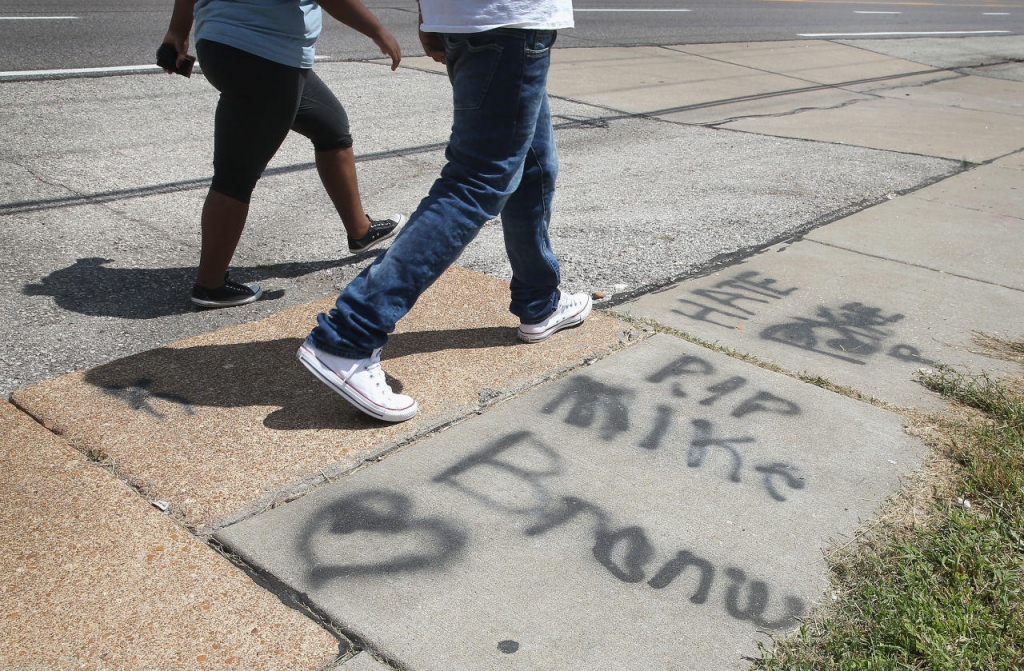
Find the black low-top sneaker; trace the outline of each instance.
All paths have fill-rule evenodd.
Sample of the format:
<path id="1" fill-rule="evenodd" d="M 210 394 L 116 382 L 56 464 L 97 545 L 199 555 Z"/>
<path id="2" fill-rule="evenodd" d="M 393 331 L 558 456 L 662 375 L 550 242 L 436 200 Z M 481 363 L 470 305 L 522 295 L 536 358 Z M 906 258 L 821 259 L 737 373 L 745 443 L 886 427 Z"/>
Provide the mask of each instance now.
<path id="1" fill-rule="evenodd" d="M 239 306 L 254 302 L 262 296 L 262 288 L 258 285 L 245 285 L 234 282 L 229 279 L 229 274 L 225 273 L 224 283 L 221 287 L 214 289 L 206 289 L 197 284 L 193 287 L 190 300 L 194 304 L 202 307 L 213 308 Z"/>
<path id="2" fill-rule="evenodd" d="M 348 244 L 350 252 L 356 253 L 365 251 L 375 246 L 381 242 L 393 236 L 404 221 L 404 217 L 399 214 L 394 214 L 383 220 L 375 220 L 368 218 L 370 222 L 369 230 L 366 235 L 358 239 L 348 236 Z"/>

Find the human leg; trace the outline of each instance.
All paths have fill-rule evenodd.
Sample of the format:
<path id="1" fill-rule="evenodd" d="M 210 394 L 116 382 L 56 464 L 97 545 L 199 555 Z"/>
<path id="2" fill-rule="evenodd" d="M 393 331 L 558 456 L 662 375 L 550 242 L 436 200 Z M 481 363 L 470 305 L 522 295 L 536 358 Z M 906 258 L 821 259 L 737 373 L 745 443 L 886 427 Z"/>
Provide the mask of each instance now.
<path id="1" fill-rule="evenodd" d="M 353 148 L 348 148 L 315 152 L 317 170 L 322 182 L 346 228 L 348 246 L 350 251 L 354 253 L 364 252 L 394 236 L 405 219 L 401 214 L 392 214 L 382 219 L 372 219 L 364 212 L 359 194 Z"/>
<path id="2" fill-rule="evenodd" d="M 359 238 L 367 233 L 369 226 L 368 218 L 363 208 L 359 194 L 353 147 L 315 152 L 315 160 L 319 176 L 341 219 L 349 236 Z"/>
<path id="3" fill-rule="evenodd" d="M 558 165 L 548 101 L 544 98 L 532 144 L 524 162 L 523 175 L 516 191 L 510 196 L 501 213 L 502 227 L 506 251 L 512 270 L 510 311 L 526 324 L 540 322 L 555 310 L 559 299 L 560 269 L 550 245 L 549 231 Z"/>
<path id="4" fill-rule="evenodd" d="M 322 183 L 342 221 L 348 234 L 350 251 L 364 251 L 392 236 L 404 219 L 399 215 L 393 215 L 385 219 L 371 220 L 366 214 L 361 201 L 352 139 L 346 111 L 331 90 L 314 72 L 310 72 L 305 81 L 299 106 L 291 129 L 311 139 L 314 146 L 316 167 Z"/>
<path id="5" fill-rule="evenodd" d="M 227 269 L 241 235 L 247 216 L 251 195 L 257 181 L 289 131 L 299 100 L 303 71 L 274 63 L 223 44 L 201 40 L 197 47 L 205 76 L 221 93 L 215 117 L 214 178 L 202 212 L 202 247 L 196 285 L 197 290 L 215 290 L 225 285 Z M 230 299 L 222 305 L 241 304 Z M 252 292 L 258 298 L 259 287 Z"/>
<path id="6" fill-rule="evenodd" d="M 202 212 L 201 225 L 202 246 L 199 270 L 191 295 L 192 304 L 207 308 L 239 306 L 256 301 L 262 296 L 262 289 L 257 285 L 244 285 L 231 281 L 226 270 L 242 233 L 249 205 L 211 189 L 208 193 Z"/>
<path id="7" fill-rule="evenodd" d="M 212 289 L 221 285 L 227 268 L 242 234 L 250 205 L 210 189 L 207 195 L 201 215 L 201 237 L 202 241 L 200 261 L 195 283 L 202 287 Z"/>
<path id="8" fill-rule="evenodd" d="M 408 312 L 418 298 L 457 258 L 486 222 L 498 215 L 519 184 L 546 96 L 547 50 L 537 57 L 537 43 L 550 46 L 552 31 L 500 30 L 483 33 L 444 35 L 447 65 L 453 88 L 454 112 L 452 135 L 445 155 L 448 161 L 437 180 L 390 248 L 348 285 L 329 314 L 321 314 L 311 336 L 318 348 L 341 357 L 362 358 L 384 345 L 398 320 Z"/>
<path id="9" fill-rule="evenodd" d="M 376 357 L 399 319 L 407 313 L 422 292 L 450 266 L 486 222 L 499 214 L 523 177 L 525 162 L 546 95 L 547 58 L 533 58 L 537 43 L 554 40 L 551 32 L 512 30 L 501 30 L 469 35 L 445 35 L 446 59 L 452 84 L 455 111 L 451 138 L 446 153 L 448 163 L 399 236 L 387 251 L 345 288 L 330 314 L 322 314 L 298 356 L 313 371 L 303 356 L 326 354 L 358 361 Z"/>
<path id="10" fill-rule="evenodd" d="M 547 100 L 545 99 L 531 147 L 524 164 L 523 177 L 518 187 L 509 199 L 501 215 L 506 249 L 512 269 L 510 312 L 520 317 L 521 323 L 516 336 L 524 342 L 539 343 L 560 330 L 580 325 L 591 314 L 592 302 L 588 293 L 564 294 L 559 291 L 560 276 L 558 263 L 552 251 L 548 234 L 558 167 L 557 154 Z"/>

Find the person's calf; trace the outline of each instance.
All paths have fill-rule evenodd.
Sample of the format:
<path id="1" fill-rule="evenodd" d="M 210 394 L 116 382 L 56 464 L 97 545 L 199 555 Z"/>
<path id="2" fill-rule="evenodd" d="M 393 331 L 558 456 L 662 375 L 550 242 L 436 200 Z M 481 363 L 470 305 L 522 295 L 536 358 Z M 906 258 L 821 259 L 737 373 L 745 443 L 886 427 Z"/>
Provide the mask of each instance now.
<path id="1" fill-rule="evenodd" d="M 315 160 L 318 174 L 325 189 L 341 219 L 349 236 L 359 238 L 365 236 L 370 224 L 363 208 L 359 192 L 356 166 L 353 149 L 349 147 L 325 151 L 315 151 Z"/>

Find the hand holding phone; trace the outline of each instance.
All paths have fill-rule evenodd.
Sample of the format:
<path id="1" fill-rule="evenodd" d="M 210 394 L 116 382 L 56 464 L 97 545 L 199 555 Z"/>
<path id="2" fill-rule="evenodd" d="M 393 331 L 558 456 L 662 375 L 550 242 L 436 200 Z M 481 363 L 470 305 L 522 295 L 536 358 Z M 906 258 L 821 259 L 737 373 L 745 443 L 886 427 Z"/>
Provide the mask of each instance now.
<path id="1" fill-rule="evenodd" d="M 159 48 L 157 52 L 157 65 L 168 71 L 187 77 L 191 76 L 192 71 L 196 58 L 190 55 L 186 55 L 183 60 L 180 67 L 177 66 L 178 53 L 176 48 L 171 43 L 163 43 Z"/>

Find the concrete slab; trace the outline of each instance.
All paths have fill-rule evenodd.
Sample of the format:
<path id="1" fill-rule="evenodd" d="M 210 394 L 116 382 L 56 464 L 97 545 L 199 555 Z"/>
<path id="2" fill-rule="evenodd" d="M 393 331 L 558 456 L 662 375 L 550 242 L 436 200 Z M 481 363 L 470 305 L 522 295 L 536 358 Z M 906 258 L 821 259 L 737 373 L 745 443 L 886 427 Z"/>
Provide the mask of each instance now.
<path id="1" fill-rule="evenodd" d="M 375 660 L 369 653 L 363 652 L 346 661 L 343 665 L 338 667 L 335 671 L 392 671 L 392 667 Z"/>
<path id="2" fill-rule="evenodd" d="M 961 167 L 953 162 L 843 146 L 767 137 L 633 119 L 563 129 L 559 135 L 560 179 L 551 234 L 565 278 L 589 281 L 581 288 L 619 294 L 662 286 L 721 255 L 743 253 L 883 199 L 888 195 L 953 173 Z M 459 260 L 462 265 L 499 277 L 508 272 L 498 227 L 487 227 Z"/>
<path id="3" fill-rule="evenodd" d="M 967 71 L 971 74 L 991 78 L 1002 79 L 1019 82 L 1024 82 L 1024 65 L 1020 61 L 995 65 L 978 67 L 972 67 Z"/>
<path id="4" fill-rule="evenodd" d="M 1017 152 L 1015 153 L 995 161 L 992 165 L 1003 168 L 1020 170 L 1024 170 L 1024 152 Z"/>
<path id="5" fill-rule="evenodd" d="M 4 85 L 12 100 L 0 120 L 0 137 L 4 137 L 3 158 L 32 169 L 34 173 L 77 194 L 92 194 L 209 178 L 212 171 L 213 119 L 218 93 L 202 76 L 188 80 L 157 75 L 41 82 L 11 82 Z M 451 123 L 450 86 L 445 78 L 409 69 L 391 70 L 373 63 L 320 63 L 315 72 L 331 87 L 348 112 L 358 156 L 405 150 L 447 141 Z M 293 134 L 270 163 L 269 170 L 313 162 L 312 148 L 307 139 Z M 315 171 L 306 176 L 316 181 Z M 49 130 L 41 137 L 38 128 Z"/>
<path id="6" fill-rule="evenodd" d="M 48 184 L 41 178 L 33 173 L 27 168 L 5 158 L 0 158 L 0 191 L 7 202 L 14 202 L 25 201 L 37 198 L 49 198 L 54 199 L 66 195 L 66 190 L 58 186 Z"/>
<path id="7" fill-rule="evenodd" d="M 977 354 L 971 340 L 975 331 L 1013 338 L 1024 332 L 1024 292 L 855 253 L 809 241 L 774 247 L 726 270 L 686 282 L 619 307 L 622 313 L 655 320 L 704 339 L 775 363 L 793 373 L 821 377 L 891 403 L 928 409 L 943 408 L 940 399 L 914 381 L 917 369 L 938 363 L 965 367 L 972 372 L 1019 373 L 1019 366 Z"/>
<path id="8" fill-rule="evenodd" d="M 881 95 L 891 90 L 910 89 L 929 86 L 941 82 L 956 80 L 964 76 L 954 71 L 940 70 L 926 70 L 924 74 L 899 75 L 886 78 L 872 79 L 851 83 L 841 86 L 841 89 L 864 94 L 874 94 Z"/>
<path id="9" fill-rule="evenodd" d="M 681 107 L 679 111 L 659 112 L 658 118 L 678 123 L 697 124 L 708 126 L 719 126 L 739 119 L 781 116 L 804 112 L 810 109 L 833 109 L 871 98 L 868 96 L 837 89 L 818 90 L 772 94 L 756 96 L 752 99 L 726 102 L 714 102 Z"/>
<path id="10" fill-rule="evenodd" d="M 210 122 L 215 91 L 198 79 L 176 88 L 174 78 L 142 76 L 51 82 L 21 82 L 11 115 L 0 114 L 0 143 L 12 158 L 0 163 L 0 246 L 13 250 L 0 283 L 0 338 L 7 344 L 0 353 L 0 392 L 5 396 L 15 388 L 311 302 L 337 291 L 374 259 L 376 251 L 356 257 L 347 252 L 342 225 L 316 177 L 306 139 L 290 137 L 257 189 L 247 227 L 231 267 L 235 280 L 260 283 L 267 293 L 259 303 L 231 310 L 195 311 L 187 301 L 199 252 L 199 215 L 210 172 Z M 443 77 L 408 71 L 400 77 L 376 79 L 386 68 L 341 63 L 317 65 L 321 76 L 345 98 L 353 126 L 359 129 L 357 147 L 374 151 L 359 154 L 359 174 L 364 206 L 372 213 L 411 213 L 443 166 L 443 151 L 430 142 L 444 142 L 450 125 L 450 91 Z M 592 108 L 555 100 L 552 106 L 561 119 L 592 118 Z M 188 121 L 169 129 L 152 107 L 173 108 Z M 491 255 L 499 272 L 508 271 L 499 235 Z M 375 122 L 387 94 L 399 97 L 386 121 Z M 82 129 L 63 123 L 63 108 L 82 123 Z M 563 272 L 567 288 L 590 284 Z M 414 86 L 399 79 L 415 76 Z M 359 95 L 347 100 L 356 84 Z M 64 144 L 74 150 L 61 155 Z M 103 115 L 94 111 L 106 103 Z"/>
<path id="11" fill-rule="evenodd" d="M 714 101 L 720 101 L 805 87 L 807 82 L 763 71 L 657 47 L 590 48 L 555 50 L 548 80 L 548 89 L 551 94 L 632 113 L 640 113 Z M 592 74 L 599 69 L 600 77 Z"/>
<path id="12" fill-rule="evenodd" d="M 991 164 L 967 171 L 914 193 L 914 197 L 932 202 L 947 204 L 993 214 L 1019 218 L 1024 216 L 1024 183 L 1018 170 L 998 164 Z M 1018 241 L 1014 238 L 1008 238 L 1007 243 L 1013 245 Z M 1019 269 L 1019 263 L 1007 268 Z"/>
<path id="13" fill-rule="evenodd" d="M 1020 249 L 1011 242 L 1024 236 L 1024 218 L 983 212 L 973 208 L 955 206 L 927 200 L 912 194 L 860 212 L 811 232 L 806 239 L 873 256 L 1024 291 L 1024 279 L 1019 270 Z"/>
<path id="14" fill-rule="evenodd" d="M 812 110 L 796 115 L 774 118 L 740 120 L 722 126 L 731 129 L 778 136 L 802 138 L 942 157 L 979 163 L 993 159 L 1024 147 L 1024 118 L 989 112 L 959 109 L 905 100 L 884 99 L 860 103 L 834 110 Z"/>
<path id="15" fill-rule="evenodd" d="M 739 118 L 780 115 L 819 108 L 831 109 L 871 98 L 864 93 L 877 88 L 924 83 L 955 75 L 907 61 L 821 40 L 754 44 L 716 44 L 591 50 L 593 54 L 613 60 L 612 78 L 608 78 L 607 62 L 601 62 L 602 78 L 582 77 L 579 70 L 587 68 L 593 59 L 578 54 L 582 49 L 562 50 L 553 57 L 551 89 L 554 94 L 634 112 L 642 112 L 677 122 L 715 125 Z M 732 95 L 734 83 L 746 92 L 742 95 Z M 637 82 L 643 84 L 628 94 L 622 92 Z M 683 55 L 672 65 L 672 52 Z M 694 71 L 707 76 L 707 80 L 694 78 Z M 744 84 L 752 76 L 755 87 Z M 928 72 L 926 77 L 913 73 Z M 833 88 L 815 88 L 823 84 Z"/>
<path id="16" fill-rule="evenodd" d="M 838 40 L 838 42 L 860 49 L 872 51 L 940 68 L 954 68 L 971 67 L 988 64 L 999 64 L 1004 62 L 1024 59 L 1024 36 L 1016 35 L 1005 36 L 941 37 L 894 39 L 872 39 Z"/>
<path id="17" fill-rule="evenodd" d="M 879 92 L 882 96 L 915 102 L 919 102 L 953 108 L 966 109 L 1020 116 L 1024 116 L 1024 82 L 998 81 L 978 76 L 962 76 L 932 83 L 926 86 L 912 86 L 887 89 Z"/>
<path id="18" fill-rule="evenodd" d="M 541 387 L 283 507 L 222 530 L 217 537 L 247 559 L 307 595 L 332 618 L 395 661 L 416 669 L 747 669 L 766 631 L 785 631 L 821 597 L 827 581 L 821 550 L 826 543 L 853 531 L 897 485 L 899 476 L 914 469 L 925 449 L 902 432 L 900 417 L 660 334 L 556 382 Z"/>
<path id="19" fill-rule="evenodd" d="M 392 385 L 417 397 L 421 413 L 411 421 L 391 426 L 362 415 L 303 369 L 294 353 L 315 323 L 315 314 L 333 307 L 333 298 L 283 311 L 256 322 L 225 329 L 15 391 L 12 400 L 81 451 L 103 453 L 117 466 L 119 473 L 152 500 L 167 501 L 172 512 L 201 532 L 209 531 L 219 519 L 269 507 L 304 488 L 319 484 L 413 437 L 463 418 L 565 369 L 614 350 L 628 337 L 629 326 L 597 312 L 582 326 L 536 346 L 519 345 L 513 332 L 518 323 L 508 312 L 508 284 L 454 267 L 423 296 L 413 311 L 403 320 L 385 351 L 384 370 L 392 376 Z"/>
<path id="20" fill-rule="evenodd" d="M 668 48 L 686 53 L 821 84 L 841 85 L 854 81 L 907 75 L 933 69 L 914 62 L 873 52 L 836 42 L 816 40 L 789 41 L 754 43 L 695 44 Z"/>
<path id="21" fill-rule="evenodd" d="M 15 251 L 0 282 L 0 337 L 7 345 L 0 354 L 0 393 L 70 372 L 314 301 L 345 285 L 372 260 L 373 254 L 353 258 L 345 247 L 341 225 L 314 174 L 306 140 L 289 137 L 273 167 L 292 171 L 264 176 L 231 269 L 236 280 L 262 284 L 266 299 L 232 310 L 197 312 L 187 302 L 199 249 L 198 219 L 208 174 L 210 144 L 186 156 L 187 137 L 162 142 L 162 119 L 125 116 L 146 106 L 144 100 L 128 101 L 87 126 L 92 144 L 66 166 L 46 152 L 2 172 L 15 188 L 5 192 L 23 206 L 0 205 L 0 246 Z M 662 285 L 720 255 L 756 247 L 955 171 L 953 162 L 843 146 L 683 127 L 644 119 L 608 119 L 609 111 L 556 98 L 552 103 L 562 164 L 551 232 L 567 290 L 615 293 Z M 358 133 L 359 173 L 364 205 L 372 213 L 411 212 L 443 166 L 443 151 L 429 149 L 450 121 L 447 82 L 436 74 L 412 71 L 401 74 L 435 83 L 414 82 L 422 108 L 408 100 L 393 106 L 386 98 L 400 82 L 385 68 L 354 64 L 317 68 L 345 100 Z M 504 280 L 511 276 L 499 224 L 491 222 L 461 257 L 460 265 Z M 163 91 L 173 78 L 140 77 L 160 102 L 194 116 L 213 112 L 194 101 L 209 87 L 201 82 L 180 91 Z M 119 77 L 64 92 L 70 107 L 92 108 L 100 97 L 120 102 Z M 51 101 L 38 126 L 53 135 L 39 145 L 52 148 L 76 129 L 58 125 L 61 109 Z M 151 124 L 145 131 L 132 130 L 123 141 L 151 143 L 132 154 L 127 147 L 107 149 L 105 135 L 136 123 Z M 83 177 L 89 166 L 112 164 L 132 175 L 125 191 L 102 171 Z M 351 74 L 364 98 L 347 102 Z M 26 92 L 29 99 L 46 101 L 58 92 Z M 17 131 L 16 141 L 29 148 L 33 135 Z M 100 191 L 77 191 L 66 184 L 95 185 Z M 381 104 L 395 114 L 377 123 Z M 139 99 L 149 89 L 130 88 Z M 168 184 L 168 173 L 186 180 Z M 46 166 L 43 182 L 35 172 Z M 433 118 L 421 129 L 423 115 Z"/>
<path id="22" fill-rule="evenodd" d="M 0 401 L 0 537 L 4 550 L 0 555 L 0 667 L 12 670 L 142 669 L 191 670 L 196 668 L 327 669 L 339 655 L 338 641 L 311 620 L 284 606 L 275 596 L 256 586 L 246 575 L 152 507 L 102 467 L 92 463 L 10 404 Z"/>

